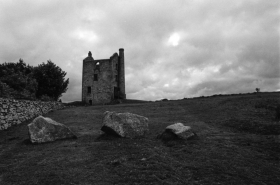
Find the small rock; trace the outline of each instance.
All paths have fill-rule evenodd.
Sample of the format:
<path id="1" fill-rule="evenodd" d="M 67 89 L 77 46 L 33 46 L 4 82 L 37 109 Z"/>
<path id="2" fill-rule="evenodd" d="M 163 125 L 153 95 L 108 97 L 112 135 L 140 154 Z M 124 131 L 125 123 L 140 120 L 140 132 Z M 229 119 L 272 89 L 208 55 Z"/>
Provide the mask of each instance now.
<path id="1" fill-rule="evenodd" d="M 60 139 L 73 138 L 77 138 L 76 136 L 68 127 L 49 118 L 41 116 L 39 116 L 33 120 L 32 123 L 28 124 L 28 128 L 29 132 L 30 140 L 33 143 L 41 143 L 54 141 Z"/>
<path id="2" fill-rule="evenodd" d="M 178 138 L 180 139 L 187 140 L 197 135 L 192 131 L 192 130 L 190 126 L 186 126 L 181 123 L 177 123 L 167 126 L 164 132 L 158 136 L 158 138 L 166 140 L 173 140 Z"/>
<path id="3" fill-rule="evenodd" d="M 109 162 L 113 165 L 119 165 L 127 161 L 127 158 L 125 157 L 121 157 L 112 161 Z"/>
<path id="4" fill-rule="evenodd" d="M 130 113 L 119 113 L 106 111 L 104 114 L 103 119 L 103 125 L 101 129 L 101 130 L 107 134 L 112 135 L 117 135 L 121 137 L 133 138 L 140 137 L 144 136 L 149 130 L 148 125 L 148 118 L 138 115 Z"/>

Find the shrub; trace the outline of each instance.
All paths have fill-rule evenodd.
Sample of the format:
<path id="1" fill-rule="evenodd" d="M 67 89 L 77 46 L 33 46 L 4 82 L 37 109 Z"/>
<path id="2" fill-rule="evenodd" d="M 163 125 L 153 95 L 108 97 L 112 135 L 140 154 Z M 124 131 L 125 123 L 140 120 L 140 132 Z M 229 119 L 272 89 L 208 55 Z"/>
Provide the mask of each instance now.
<path id="1" fill-rule="evenodd" d="M 54 101 L 54 99 L 46 95 L 42 95 L 40 98 L 41 101 Z"/>
<path id="2" fill-rule="evenodd" d="M 65 71 L 64 71 L 58 66 L 51 61 L 49 60 L 46 64 L 44 63 L 34 68 L 33 72 L 33 76 L 36 80 L 38 84 L 38 88 L 36 92 L 36 97 L 41 97 L 45 95 L 49 96 L 50 97 L 54 100 L 58 100 L 59 97 L 61 97 L 62 93 L 66 93 L 69 82 L 69 79 L 65 79 L 66 73 Z"/>
<path id="3" fill-rule="evenodd" d="M 15 93 L 13 89 L 8 86 L 7 84 L 0 81 L 0 97 L 7 98 L 13 98 L 13 95 L 11 95 Z"/>
<path id="4" fill-rule="evenodd" d="M 66 92 L 69 83 L 69 79 L 65 79 L 66 73 L 59 67 L 49 60 L 46 65 L 45 63 L 41 64 L 36 67 L 29 66 L 21 59 L 16 63 L 6 63 L 0 64 L 0 82 L 1 80 L 0 89 L 0 97 L 12 98 L 19 99 L 33 99 L 37 98 L 42 100 L 49 101 L 49 97 L 53 100 L 57 100 L 62 94 Z M 46 97 L 44 95 L 50 96 Z"/>

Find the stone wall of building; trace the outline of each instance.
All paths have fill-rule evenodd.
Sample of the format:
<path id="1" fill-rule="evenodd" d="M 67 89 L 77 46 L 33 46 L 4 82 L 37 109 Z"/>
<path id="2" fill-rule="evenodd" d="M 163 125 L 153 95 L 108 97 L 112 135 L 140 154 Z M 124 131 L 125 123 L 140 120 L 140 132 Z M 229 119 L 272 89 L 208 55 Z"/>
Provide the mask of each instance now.
<path id="1" fill-rule="evenodd" d="M 119 98 L 126 99 L 125 93 L 125 89 L 124 66 L 124 50 L 120 48 L 120 57 L 116 52 L 108 59 L 94 60 L 92 56 L 91 52 L 89 52 L 88 57 L 83 60 L 82 93 L 82 101 L 88 104 L 100 104 L 109 103 L 116 99 L 121 99 Z"/>
<path id="2" fill-rule="evenodd" d="M 92 96 L 91 93 L 88 92 L 88 87 L 92 87 L 92 85 L 94 78 L 94 69 L 97 63 L 95 63 L 93 57 L 89 55 L 88 57 L 83 60 L 83 66 L 82 83 L 82 101 L 85 102 L 89 103 L 90 100 L 92 100 Z"/>
<path id="3" fill-rule="evenodd" d="M 93 104 L 100 103 L 109 103 L 112 99 L 111 83 L 112 79 L 111 62 L 110 60 L 106 60 L 100 61 L 102 60 L 96 60 L 95 62 L 99 63 L 99 67 L 94 69 L 94 75 L 97 75 L 97 81 L 93 80 L 93 82 L 91 85 L 92 90 L 91 95 L 93 102 Z"/>
<path id="4" fill-rule="evenodd" d="M 20 100 L 8 99 L 0 98 L 0 130 L 4 130 L 14 125 L 18 125 L 27 120 L 32 119 L 40 115 L 46 114 L 52 110 L 56 110 L 64 108 L 63 104 L 58 102 L 44 102 L 38 101 Z"/>

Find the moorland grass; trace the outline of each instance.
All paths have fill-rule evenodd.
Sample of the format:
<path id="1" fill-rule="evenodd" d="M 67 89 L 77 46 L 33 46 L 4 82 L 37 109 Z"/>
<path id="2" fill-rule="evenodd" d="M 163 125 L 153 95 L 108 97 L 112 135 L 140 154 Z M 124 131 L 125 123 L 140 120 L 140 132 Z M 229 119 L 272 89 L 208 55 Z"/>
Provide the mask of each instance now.
<path id="1" fill-rule="evenodd" d="M 28 142 L 27 124 L 32 120 L 11 128 L 6 131 L 0 131 L 0 184 L 118 184 L 261 184 L 280 184 L 280 167 L 279 158 L 280 154 L 279 123 L 275 118 L 275 111 L 271 107 L 280 102 L 280 93 L 260 93 L 248 95 L 222 96 L 171 101 L 110 105 L 71 107 L 44 115 L 68 126 L 78 135 L 78 139 L 62 140 L 51 143 L 33 145 Z M 102 115 L 106 111 L 129 112 L 149 117 L 149 127 L 150 131 L 145 138 L 133 139 L 124 139 L 112 136 L 104 136 L 100 130 L 102 123 Z M 192 127 L 198 136 L 194 139 L 185 142 L 179 141 L 163 142 L 155 137 L 164 131 L 165 127 L 176 122 L 181 122 Z"/>

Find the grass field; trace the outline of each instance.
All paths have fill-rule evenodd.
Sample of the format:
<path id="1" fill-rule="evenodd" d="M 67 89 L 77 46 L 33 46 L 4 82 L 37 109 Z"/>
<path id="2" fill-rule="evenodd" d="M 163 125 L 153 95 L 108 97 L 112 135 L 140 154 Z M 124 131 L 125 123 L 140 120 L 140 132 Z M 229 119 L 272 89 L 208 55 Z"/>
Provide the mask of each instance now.
<path id="1" fill-rule="evenodd" d="M 78 135 L 78 139 L 63 140 L 39 145 L 32 145 L 28 140 L 27 124 L 32 121 L 10 128 L 6 131 L 0 131 L 0 184 L 118 184 L 221 184 L 280 184 L 280 121 L 275 119 L 276 113 L 275 108 L 280 102 L 280 93 L 259 93 L 255 94 L 224 96 L 144 103 L 120 104 L 116 105 L 71 107 L 44 115 L 68 126 Z M 145 138 L 137 139 L 126 139 L 104 136 L 100 130 L 102 123 L 102 116 L 105 111 L 129 112 L 149 117 L 149 133 Z M 164 131 L 165 127 L 176 122 L 181 122 L 193 128 L 199 137 L 186 142 L 178 141 L 163 142 L 155 137 Z"/>

